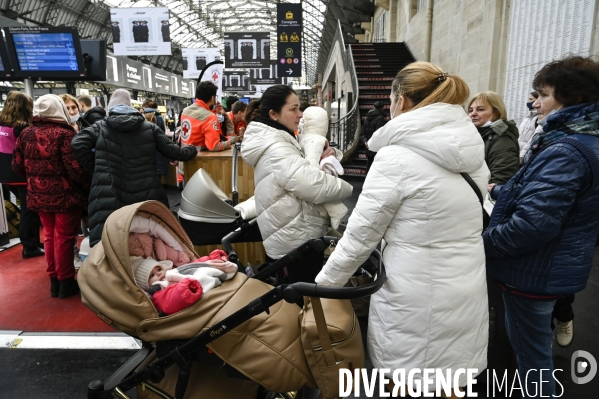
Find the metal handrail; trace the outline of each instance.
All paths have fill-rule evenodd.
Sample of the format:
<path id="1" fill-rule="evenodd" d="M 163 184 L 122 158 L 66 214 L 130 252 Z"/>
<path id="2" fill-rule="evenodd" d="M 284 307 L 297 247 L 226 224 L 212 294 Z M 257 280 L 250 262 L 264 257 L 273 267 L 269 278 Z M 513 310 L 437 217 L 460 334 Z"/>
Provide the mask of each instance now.
<path id="1" fill-rule="evenodd" d="M 333 42 L 339 42 L 342 55 L 343 67 L 344 72 L 349 70 L 351 79 L 352 91 L 354 96 L 351 108 L 343 117 L 334 122 L 330 123 L 328 137 L 329 141 L 335 143 L 337 147 L 344 153 L 344 161 L 356 147 L 358 142 L 360 132 L 359 125 L 359 109 L 358 105 L 359 87 L 352 51 L 349 45 L 346 49 L 344 41 L 340 21 L 337 27 Z M 331 58 L 334 52 L 330 52 L 326 65 L 330 65 Z"/>

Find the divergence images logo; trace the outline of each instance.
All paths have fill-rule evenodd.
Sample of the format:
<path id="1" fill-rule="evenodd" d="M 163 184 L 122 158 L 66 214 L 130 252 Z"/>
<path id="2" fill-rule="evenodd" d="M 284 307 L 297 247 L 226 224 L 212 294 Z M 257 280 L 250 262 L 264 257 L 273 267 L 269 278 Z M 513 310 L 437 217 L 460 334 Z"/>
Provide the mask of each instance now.
<path id="1" fill-rule="evenodd" d="M 597 362 L 595 358 L 588 352 L 582 350 L 578 350 L 573 353 L 571 359 L 571 374 L 573 382 L 577 384 L 585 384 L 591 381 L 595 376 L 597 372 Z"/>

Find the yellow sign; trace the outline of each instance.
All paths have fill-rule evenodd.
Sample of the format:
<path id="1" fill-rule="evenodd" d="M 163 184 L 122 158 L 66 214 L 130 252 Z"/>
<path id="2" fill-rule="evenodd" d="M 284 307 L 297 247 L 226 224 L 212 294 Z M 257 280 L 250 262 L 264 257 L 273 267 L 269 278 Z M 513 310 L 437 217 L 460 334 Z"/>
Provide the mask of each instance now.
<path id="1" fill-rule="evenodd" d="M 289 11 L 287 13 L 286 11 L 285 19 L 288 20 L 293 20 L 293 12 Z"/>
<path id="2" fill-rule="evenodd" d="M 298 32 L 293 32 L 290 39 L 291 42 L 299 42 L 300 40 L 300 38 L 298 34 L 296 33 Z"/>
<path id="3" fill-rule="evenodd" d="M 289 40 L 288 36 L 286 32 L 283 32 L 280 36 L 280 42 L 288 42 Z"/>

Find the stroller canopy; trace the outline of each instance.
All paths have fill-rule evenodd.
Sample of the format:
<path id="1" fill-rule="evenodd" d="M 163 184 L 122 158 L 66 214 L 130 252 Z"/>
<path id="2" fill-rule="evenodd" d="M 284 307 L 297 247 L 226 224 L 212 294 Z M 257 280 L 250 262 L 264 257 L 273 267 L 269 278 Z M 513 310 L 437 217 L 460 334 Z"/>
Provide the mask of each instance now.
<path id="1" fill-rule="evenodd" d="M 199 169 L 191 178 L 183 190 L 180 208 L 178 212 L 179 217 L 190 221 L 216 223 L 230 223 L 236 220 L 241 214 L 228 202 L 230 199 L 216 184 L 207 172 L 203 169 Z"/>

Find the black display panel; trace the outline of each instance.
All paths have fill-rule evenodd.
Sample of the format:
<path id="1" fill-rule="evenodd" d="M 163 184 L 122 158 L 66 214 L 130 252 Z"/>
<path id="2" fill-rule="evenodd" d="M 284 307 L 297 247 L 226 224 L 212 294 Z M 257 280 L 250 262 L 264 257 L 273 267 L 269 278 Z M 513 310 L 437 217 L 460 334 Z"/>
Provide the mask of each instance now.
<path id="1" fill-rule="evenodd" d="M 0 80 L 6 79 L 12 77 L 12 73 L 11 68 L 6 50 L 5 44 L 4 40 L 0 34 Z"/>
<path id="2" fill-rule="evenodd" d="M 70 27 L 6 27 L 4 29 L 9 57 L 11 58 L 15 78 L 78 80 L 85 79 L 85 71 L 82 60 L 81 46 L 77 29 Z"/>
<path id="3" fill-rule="evenodd" d="M 107 81 L 107 64 L 106 39 L 87 40 L 83 39 L 81 41 L 81 48 L 86 74 L 85 78 L 88 80 L 101 81 Z"/>

